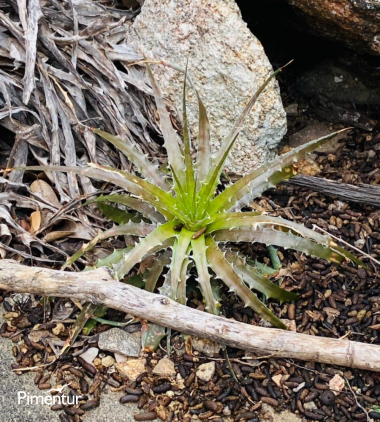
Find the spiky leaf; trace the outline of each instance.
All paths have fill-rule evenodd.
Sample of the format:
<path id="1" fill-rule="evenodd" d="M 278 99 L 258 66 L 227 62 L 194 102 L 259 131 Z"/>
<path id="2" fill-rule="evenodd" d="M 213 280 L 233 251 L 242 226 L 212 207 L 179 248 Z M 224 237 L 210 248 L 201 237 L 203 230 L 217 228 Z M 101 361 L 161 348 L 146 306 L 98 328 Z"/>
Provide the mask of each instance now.
<path id="1" fill-rule="evenodd" d="M 246 306 L 250 306 L 254 311 L 267 320 L 276 327 L 286 329 L 286 325 L 275 316 L 257 297 L 245 284 L 243 280 L 235 271 L 231 264 L 226 260 L 222 251 L 218 247 L 214 240 L 210 236 L 207 239 L 207 259 L 212 269 L 221 280 L 229 287 L 230 291 L 234 292 L 242 299 Z"/>

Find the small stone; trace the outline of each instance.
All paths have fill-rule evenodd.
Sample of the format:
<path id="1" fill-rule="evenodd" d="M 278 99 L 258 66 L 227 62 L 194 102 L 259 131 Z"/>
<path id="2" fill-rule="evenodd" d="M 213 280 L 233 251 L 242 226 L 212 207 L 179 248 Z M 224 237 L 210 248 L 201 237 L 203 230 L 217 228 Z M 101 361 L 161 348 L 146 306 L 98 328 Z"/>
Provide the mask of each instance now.
<path id="1" fill-rule="evenodd" d="M 113 328 L 109 330 L 99 334 L 98 346 L 101 350 L 108 351 L 121 354 L 127 356 L 138 357 L 140 353 L 141 347 L 141 340 L 130 334 L 118 328 Z"/>
<path id="2" fill-rule="evenodd" d="M 85 352 L 80 355 L 80 357 L 84 359 L 87 363 L 92 364 L 94 360 L 97 356 L 99 352 L 99 349 L 94 347 L 88 348 Z"/>
<path id="3" fill-rule="evenodd" d="M 320 399 L 322 403 L 328 406 L 332 406 L 335 402 L 335 394 L 330 390 L 326 390 L 321 394 Z"/>
<path id="4" fill-rule="evenodd" d="M 231 414 L 231 409 L 227 406 L 225 406 L 223 410 L 223 415 L 226 416 L 230 416 Z"/>
<path id="5" fill-rule="evenodd" d="M 215 372 L 215 362 L 213 361 L 200 365 L 198 368 L 196 375 L 199 379 L 206 382 L 210 381 L 213 377 Z"/>
<path id="6" fill-rule="evenodd" d="M 363 249 L 363 248 L 365 245 L 365 240 L 363 239 L 359 239 L 354 242 L 354 246 L 359 249 Z"/>
<path id="7" fill-rule="evenodd" d="M 286 111 L 287 116 L 297 116 L 298 114 L 298 104 L 296 103 L 292 103 L 294 104 L 291 104 L 285 108 L 285 113 Z"/>
<path id="8" fill-rule="evenodd" d="M 193 349 L 194 349 L 204 354 L 209 357 L 212 357 L 220 351 L 220 345 L 211 341 L 207 339 L 203 339 L 198 337 L 193 337 L 191 342 Z"/>
<path id="9" fill-rule="evenodd" d="M 127 377 L 131 382 L 136 381 L 137 377 L 143 373 L 145 372 L 146 359 L 132 359 L 125 362 L 116 364 L 116 368 L 121 376 Z"/>
<path id="10" fill-rule="evenodd" d="M 115 363 L 115 359 L 111 356 L 107 356 L 103 358 L 102 359 L 102 365 L 107 368 L 108 368 L 114 365 Z"/>
<path id="11" fill-rule="evenodd" d="M 174 364 L 171 360 L 165 357 L 165 358 L 160 359 L 160 360 L 154 368 L 152 372 L 153 374 L 165 377 L 166 376 L 171 377 L 169 376 L 174 376 L 176 373 L 175 369 Z"/>
<path id="12" fill-rule="evenodd" d="M 329 382 L 329 386 L 335 395 L 338 395 L 342 390 L 344 386 L 344 380 L 340 375 L 336 374 Z"/>
<path id="13" fill-rule="evenodd" d="M 118 353 L 114 353 L 115 359 L 117 363 L 120 363 L 125 362 L 129 359 L 124 355 L 122 355 Z"/>
<path id="14" fill-rule="evenodd" d="M 317 409 L 317 406 L 314 401 L 309 402 L 303 404 L 305 410 L 309 411 L 313 411 L 313 410 Z"/>
<path id="15" fill-rule="evenodd" d="M 282 374 L 280 374 L 273 376 L 272 379 L 279 388 L 282 388 L 281 382 L 282 378 Z"/>
<path id="16" fill-rule="evenodd" d="M 63 323 L 57 323 L 56 328 L 55 326 L 52 330 L 52 333 L 57 336 L 62 332 L 65 331 L 65 325 L 64 327 Z"/>

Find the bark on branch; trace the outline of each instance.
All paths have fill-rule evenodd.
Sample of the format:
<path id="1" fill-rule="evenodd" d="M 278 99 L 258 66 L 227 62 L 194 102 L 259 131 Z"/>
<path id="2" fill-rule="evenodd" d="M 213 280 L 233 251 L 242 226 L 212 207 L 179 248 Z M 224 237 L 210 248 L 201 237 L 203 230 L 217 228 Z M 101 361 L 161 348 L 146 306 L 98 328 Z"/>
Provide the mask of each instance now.
<path id="1" fill-rule="evenodd" d="M 155 294 L 115 281 L 106 268 L 80 273 L 72 273 L 36 267 L 28 267 L 11 260 L 0 260 L 0 289 L 18 292 L 27 292 L 35 294 L 73 298 L 107 306 L 185 333 L 196 335 L 223 344 L 261 354 L 273 354 L 277 357 L 300 359 L 376 371 L 380 371 L 380 346 L 337 339 L 317 337 L 277 329 L 258 327 L 216 316 L 181 305 L 163 296 Z"/>
<path id="2" fill-rule="evenodd" d="M 376 206 L 380 206 L 380 187 L 378 186 L 366 184 L 352 185 L 326 179 L 320 177 L 316 177 L 301 175 L 297 175 L 286 182 L 290 184 L 309 188 L 314 191 L 336 196 L 341 199 L 354 202 L 367 204 Z"/>

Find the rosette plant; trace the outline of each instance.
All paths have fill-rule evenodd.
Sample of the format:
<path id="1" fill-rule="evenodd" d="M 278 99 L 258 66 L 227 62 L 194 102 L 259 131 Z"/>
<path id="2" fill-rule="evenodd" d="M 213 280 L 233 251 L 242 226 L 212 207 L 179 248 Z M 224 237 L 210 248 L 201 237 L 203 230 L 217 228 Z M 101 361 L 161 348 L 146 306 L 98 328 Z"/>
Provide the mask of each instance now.
<path id="1" fill-rule="evenodd" d="M 205 108 L 196 90 L 199 112 L 199 128 L 195 150 L 190 136 L 186 109 L 186 83 L 188 76 L 186 71 L 183 93 L 183 137 L 181 141 L 171 122 L 162 93 L 148 65 L 147 72 L 150 79 L 160 120 L 160 126 L 168 159 L 168 171 L 164 173 L 131 143 L 98 129 L 92 129 L 94 133 L 109 141 L 135 165 L 135 173 L 94 164 L 84 168 L 59 166 L 33 167 L 28 169 L 71 172 L 102 181 L 106 181 L 125 189 L 125 193 L 98 197 L 97 201 L 120 204 L 141 214 L 140 222 L 128 221 L 100 234 L 88 244 L 83 246 L 65 265 L 69 265 L 96 245 L 98 241 L 118 235 L 132 235 L 140 238 L 139 243 L 123 252 L 117 251 L 108 261 L 115 279 L 122 281 L 141 260 L 151 255 L 155 255 L 153 266 L 145 278 L 145 289 L 154 291 L 160 275 L 165 273 L 165 280 L 160 292 L 174 300 L 186 305 L 186 282 L 189 276 L 190 263 L 195 264 L 198 285 L 202 293 L 206 311 L 217 315 L 220 307 L 217 292 L 211 281 L 220 279 L 252 309 L 276 327 L 287 328 L 258 298 L 256 292 L 280 301 L 290 301 L 296 299 L 296 295 L 281 288 L 264 276 L 241 255 L 223 246 L 228 242 L 258 242 L 292 249 L 338 263 L 347 258 L 361 264 L 358 260 L 330 238 L 291 221 L 257 212 L 242 212 L 241 209 L 269 188 L 293 176 L 296 172 L 295 161 L 334 137 L 335 133 L 302 145 L 264 165 L 222 189 L 220 185 L 220 178 L 226 160 L 256 100 L 280 69 L 272 74 L 251 98 L 214 157 L 211 152 L 210 127 Z"/>

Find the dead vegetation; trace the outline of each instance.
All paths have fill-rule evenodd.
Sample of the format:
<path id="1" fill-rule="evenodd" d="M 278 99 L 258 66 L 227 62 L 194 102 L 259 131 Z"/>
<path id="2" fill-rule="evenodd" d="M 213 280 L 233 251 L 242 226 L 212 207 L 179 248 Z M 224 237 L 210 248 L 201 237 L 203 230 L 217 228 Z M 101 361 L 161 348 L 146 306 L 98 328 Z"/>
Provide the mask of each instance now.
<path id="1" fill-rule="evenodd" d="M 139 9 L 128 8 L 120 9 L 87 0 L 73 1 L 29 1 L 0 1 L 0 125 L 1 129 L 0 146 L 0 167 L 5 168 L 24 166 L 30 163 L 79 166 L 92 162 L 119 168 L 131 169 L 128 161 L 90 131 L 88 127 L 100 127 L 119 136 L 126 142 L 161 161 L 160 146 L 154 139 L 159 134 L 150 88 L 146 83 L 145 68 L 130 65 L 143 57 L 130 49 L 126 41 L 128 30 Z M 93 195 L 98 188 L 87 178 L 55 173 L 39 175 L 39 180 L 29 187 L 23 183 L 24 171 L 12 171 L 0 179 L 0 215 L 3 221 L 0 232 L 2 257 L 16 250 L 26 259 L 49 262 L 63 262 L 77 245 L 70 243 L 57 246 L 51 242 L 69 238 L 89 240 L 98 232 L 104 221 L 98 216 L 95 224 L 88 216 L 89 211 L 80 208 L 80 198 Z M 21 212 L 16 212 L 12 207 L 13 203 Z M 15 236 L 17 246 L 10 243 Z"/>

